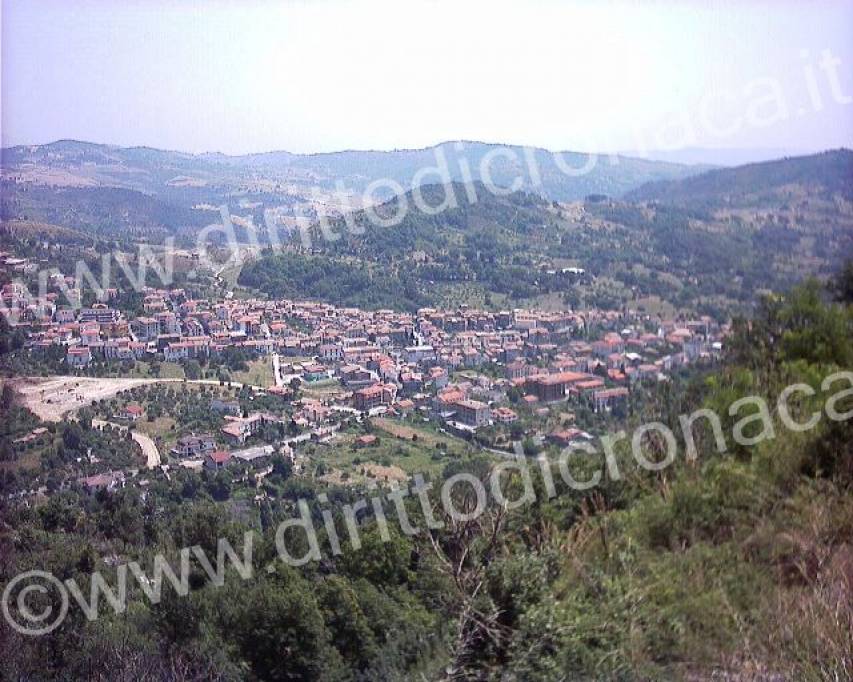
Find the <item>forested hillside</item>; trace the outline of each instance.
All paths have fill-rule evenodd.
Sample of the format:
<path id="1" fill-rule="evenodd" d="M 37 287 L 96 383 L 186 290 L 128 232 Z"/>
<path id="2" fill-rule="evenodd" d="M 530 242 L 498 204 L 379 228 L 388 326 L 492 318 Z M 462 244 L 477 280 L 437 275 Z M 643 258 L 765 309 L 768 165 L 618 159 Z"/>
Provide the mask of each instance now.
<path id="1" fill-rule="evenodd" d="M 178 205 L 132 189 L 112 187 L 68 187 L 24 186 L 4 180 L 0 182 L 2 201 L 0 205 L 0 219 L 7 221 L 33 221 L 49 223 L 99 236 L 147 239 L 158 242 L 169 236 L 193 234 L 211 222 L 215 214 L 191 210 L 188 206 Z"/>
<path id="2" fill-rule="evenodd" d="M 832 198 L 835 194 L 847 201 L 853 201 L 853 150 L 841 149 L 810 156 L 796 157 L 745 165 L 734 168 L 713 170 L 680 180 L 653 182 L 627 193 L 626 198 L 631 200 L 688 203 L 694 206 L 760 206 L 769 202 L 771 206 L 783 201 L 796 202 L 803 192 L 810 189 L 819 192 L 822 198 Z"/>
<path id="3" fill-rule="evenodd" d="M 436 173 L 417 174 L 435 164 L 435 149 L 303 156 L 280 153 L 242 157 L 187 154 L 62 141 L 51 145 L 3 149 L 2 220 L 47 223 L 111 239 L 159 241 L 172 236 L 191 249 L 203 227 L 221 222 L 220 206 L 228 206 L 238 242 L 255 240 L 263 246 L 273 240 L 265 212 L 272 210 L 289 253 L 251 263 L 243 272 L 242 284 L 263 291 L 375 307 L 415 308 L 427 304 L 468 304 L 494 308 L 517 305 L 631 307 L 652 312 L 703 312 L 720 318 L 749 304 L 755 290 L 783 290 L 811 275 L 825 278 L 853 251 L 852 152 L 846 150 L 694 174 L 703 169 L 601 157 L 588 174 L 566 176 L 541 149 L 532 154 L 541 182 L 532 184 L 524 150 L 513 148 L 520 162 L 497 154 L 492 180 L 501 187 L 521 177 L 524 191 L 498 195 L 481 183 L 452 184 L 456 204 L 445 205 L 446 190 L 442 185 L 423 185 L 424 203 L 442 210 L 419 210 L 412 191 L 369 210 L 389 218 L 404 204 L 405 216 L 401 223 L 379 228 L 364 210 L 333 220 L 331 239 L 314 228 L 309 249 L 296 225 L 361 207 L 360 189 L 381 176 L 397 180 L 403 188 L 438 180 Z M 339 206 L 328 192 L 339 182 L 355 193 Z M 483 159 L 497 147 L 466 142 L 473 159 Z M 571 167 L 582 165 L 583 155 L 564 158 Z M 565 268 L 581 268 L 586 276 L 566 276 Z M 440 151 L 457 154 L 455 145 L 442 145 Z M 459 164 L 450 165 L 451 177 L 459 177 Z M 660 177 L 674 179 L 637 186 Z"/>
<path id="4" fill-rule="evenodd" d="M 413 309 L 421 305 L 466 303 L 493 308 L 529 305 L 628 307 L 651 311 L 696 311 L 722 318 L 745 307 L 759 290 L 784 291 L 808 276 L 826 277 L 853 253 L 853 205 L 844 199 L 848 166 L 845 154 L 829 154 L 712 173 L 745 173 L 762 179 L 749 184 L 738 174 L 735 185 L 757 201 L 746 205 L 700 201 L 697 209 L 677 201 L 623 201 L 593 194 L 583 202 L 559 203 L 521 192 L 498 196 L 481 184 L 424 187 L 421 194 L 408 193 L 376 208 L 316 226 L 310 233 L 310 249 L 296 236 L 285 255 L 267 254 L 244 268 L 239 283 L 273 295 L 304 296 L 345 304 Z M 404 293 L 394 303 L 395 291 Z M 788 184 L 796 176 L 801 184 Z"/>

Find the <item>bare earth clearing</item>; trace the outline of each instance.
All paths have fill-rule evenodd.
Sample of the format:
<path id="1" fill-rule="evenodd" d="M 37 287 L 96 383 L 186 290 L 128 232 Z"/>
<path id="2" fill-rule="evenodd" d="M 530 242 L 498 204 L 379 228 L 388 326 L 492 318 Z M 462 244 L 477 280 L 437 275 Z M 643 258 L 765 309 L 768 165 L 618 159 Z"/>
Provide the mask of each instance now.
<path id="1" fill-rule="evenodd" d="M 199 380 L 189 381 L 174 378 L 152 379 L 98 378 L 84 377 L 58 376 L 47 378 L 22 378 L 14 381 L 13 386 L 22 398 L 23 405 L 42 420 L 55 422 L 62 421 L 64 415 L 100 400 L 109 399 L 123 391 L 147 384 L 162 383 L 177 383 L 181 382 L 210 385 L 219 385 L 219 381 L 209 380 Z M 243 384 L 236 382 L 231 382 L 232 387 L 241 388 Z M 248 385 L 257 390 L 264 387 Z"/>
<path id="2" fill-rule="evenodd" d="M 60 422 L 65 414 L 89 405 L 96 401 L 111 398 L 119 392 L 139 386 L 156 382 L 157 380 L 145 379 L 95 378 L 75 377 L 54 377 L 45 379 L 20 379 L 14 386 L 23 399 L 23 404 L 42 420 Z"/>

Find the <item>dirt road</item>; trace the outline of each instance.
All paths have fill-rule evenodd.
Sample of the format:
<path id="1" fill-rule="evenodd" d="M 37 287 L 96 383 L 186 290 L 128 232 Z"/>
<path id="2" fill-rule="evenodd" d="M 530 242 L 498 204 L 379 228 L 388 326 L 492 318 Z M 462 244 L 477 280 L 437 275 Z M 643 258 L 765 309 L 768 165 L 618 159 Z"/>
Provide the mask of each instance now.
<path id="1" fill-rule="evenodd" d="M 148 435 L 134 430 L 131 434 L 132 439 L 140 446 L 147 460 L 147 467 L 150 469 L 158 467 L 161 462 L 160 454 L 154 442 Z"/>
<path id="2" fill-rule="evenodd" d="M 131 437 L 140 447 L 147 461 L 147 468 L 152 469 L 157 467 L 161 464 L 161 459 L 159 451 L 154 442 L 147 434 L 133 430 L 131 433 Z M 98 419 L 93 419 L 92 424 L 93 428 L 102 428 L 107 425 L 125 431 L 127 427 L 116 423 Z"/>

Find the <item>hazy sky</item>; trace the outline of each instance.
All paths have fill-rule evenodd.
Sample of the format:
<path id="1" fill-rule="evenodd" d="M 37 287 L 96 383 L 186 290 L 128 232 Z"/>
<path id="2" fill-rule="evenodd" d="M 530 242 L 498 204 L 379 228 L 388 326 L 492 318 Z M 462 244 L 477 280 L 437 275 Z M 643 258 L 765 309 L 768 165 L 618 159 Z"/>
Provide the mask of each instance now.
<path id="1" fill-rule="evenodd" d="M 313 2 L 111 0 L 2 0 L 2 142 L 4 146 L 67 138 L 184 150 L 236 153 L 282 149 L 299 152 L 424 146 L 448 139 L 471 139 L 586 151 L 656 149 L 681 146 L 820 149 L 853 145 L 853 0 L 846 2 L 674 2 L 414 0 L 368 1 L 320 0 Z"/>

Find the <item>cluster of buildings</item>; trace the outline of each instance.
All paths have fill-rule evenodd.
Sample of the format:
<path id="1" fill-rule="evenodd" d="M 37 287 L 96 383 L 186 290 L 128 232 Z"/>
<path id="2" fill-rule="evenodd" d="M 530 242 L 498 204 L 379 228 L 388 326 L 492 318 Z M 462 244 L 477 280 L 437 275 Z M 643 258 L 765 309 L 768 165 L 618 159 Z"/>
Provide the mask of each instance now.
<path id="1" fill-rule="evenodd" d="M 266 467 L 272 452 L 286 452 L 294 462 L 294 446 L 301 442 L 329 440 L 347 419 L 380 414 L 403 416 L 414 412 L 437 422 L 449 432 L 467 436 L 487 427 L 530 433 L 531 416 L 545 416 L 554 405 L 586 406 L 594 412 L 606 413 L 624 408 L 637 384 L 665 381 L 672 372 L 696 363 L 710 362 L 720 353 L 727 328 L 706 317 L 687 320 L 666 320 L 639 313 L 601 310 L 552 312 L 537 310 L 482 311 L 462 306 L 454 310 L 423 308 L 414 313 L 385 310 L 370 311 L 315 302 L 284 300 L 195 300 L 182 289 L 145 289 L 140 314 L 129 315 L 117 305 L 117 291 L 108 289 L 93 305 L 60 305 L 56 294 L 34 299 L 15 283 L 3 286 L 0 295 L 5 310 L 13 312 L 13 323 L 27 327 L 31 352 L 59 347 L 70 369 L 84 369 L 92 363 L 131 360 L 177 362 L 213 360 L 230 349 L 270 361 L 275 383 L 256 389 L 288 396 L 290 407 L 286 416 L 258 410 L 244 414 L 237 399 L 215 398 L 210 409 L 222 418 L 215 433 L 183 434 L 170 453 L 185 464 L 216 470 L 238 460 Z M 538 433 L 542 440 L 562 446 L 589 434 L 561 423 L 554 431 Z M 145 415 L 142 406 L 129 403 L 114 416 L 133 423 Z M 86 482 L 100 488 L 122 484 L 111 472 Z M 335 390 L 306 392 L 298 400 L 291 395 L 293 386 L 333 386 Z M 265 438 L 269 426 L 289 437 Z"/>
<path id="2" fill-rule="evenodd" d="M 582 400 L 596 411 L 609 411 L 625 401 L 636 382 L 661 380 L 680 367 L 714 357 L 718 353 L 726 330 L 707 317 L 684 321 L 667 321 L 619 311 L 553 312 L 522 310 L 491 312 L 461 307 L 455 310 L 424 308 L 414 314 L 389 310 L 369 311 L 320 303 L 285 300 L 192 300 L 182 289 L 144 291 L 143 314 L 129 319 L 111 304 L 112 291 L 92 307 L 30 310 L 31 343 L 34 349 L 58 345 L 65 347 L 67 365 L 76 369 L 96 361 L 157 358 L 166 361 L 204 360 L 233 347 L 253 356 L 270 356 L 275 370 L 275 386 L 261 388 L 284 391 L 295 379 L 308 383 L 336 380 L 341 387 L 331 404 L 302 406 L 299 417 L 309 424 L 327 419 L 334 408 L 347 407 L 360 413 L 427 411 L 456 428 L 473 430 L 489 424 L 510 424 L 518 418 L 506 399 L 511 396 L 527 404 Z M 246 418 L 230 414 L 223 430 L 232 441 L 240 444 L 276 417 L 259 414 Z M 4 299 L 16 295 L 11 284 L 2 291 Z M 466 369 L 470 379 L 458 379 Z"/>

